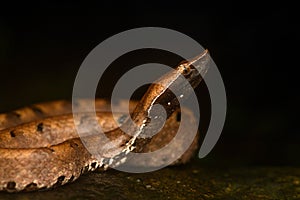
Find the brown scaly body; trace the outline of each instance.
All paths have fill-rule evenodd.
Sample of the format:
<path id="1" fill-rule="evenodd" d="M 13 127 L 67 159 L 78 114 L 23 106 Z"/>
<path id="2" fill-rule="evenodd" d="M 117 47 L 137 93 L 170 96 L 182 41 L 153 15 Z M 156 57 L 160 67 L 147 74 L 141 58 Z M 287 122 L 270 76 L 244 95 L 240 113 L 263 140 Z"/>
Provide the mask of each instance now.
<path id="1" fill-rule="evenodd" d="M 110 166 L 110 161 L 124 151 L 132 151 L 135 144 L 137 152 L 150 152 L 159 149 L 170 142 L 177 132 L 180 122 L 180 117 L 183 113 L 188 122 L 182 125 L 187 132 L 176 145 L 177 148 L 181 148 L 185 145 L 184 138 L 190 134 L 189 128 L 195 121 L 193 114 L 188 109 L 182 108 L 178 111 L 178 105 L 170 106 L 171 110 L 167 110 L 168 118 L 162 130 L 148 140 L 143 141 L 135 140 L 140 132 L 136 132 L 134 136 L 129 136 L 118 127 L 126 125 L 130 131 L 135 133 L 136 129 L 133 129 L 128 119 L 124 121 L 124 104 L 120 102 L 119 109 L 120 113 L 116 114 L 117 120 L 115 121 L 110 112 L 97 112 L 97 120 L 104 132 L 116 146 L 112 148 L 102 144 L 96 143 L 97 151 L 104 151 L 103 156 L 99 159 L 94 158 L 91 154 L 85 147 L 77 134 L 71 112 L 71 103 L 64 101 L 53 102 L 36 105 L 0 115 L 0 189 L 11 192 L 18 191 L 26 191 L 54 187 L 75 180 L 83 173 L 87 171 L 92 171 L 100 167 L 106 168 Z M 188 68 L 191 64 L 195 65 L 194 61 L 178 67 L 176 73 L 170 73 L 166 75 L 159 80 L 160 88 L 153 84 L 140 102 L 130 102 L 131 118 L 141 129 L 147 125 L 145 119 L 148 118 L 153 105 L 156 103 L 167 102 L 169 95 L 166 94 L 170 85 L 176 83 L 178 75 L 183 73 L 182 68 Z M 172 152 L 163 152 L 159 158 L 152 158 L 136 165 L 156 166 L 160 166 L 170 155 L 172 158 Z M 188 150 L 176 163 L 183 163 L 189 160 L 192 155 L 198 147 L 198 135 Z M 96 110 L 110 111 L 110 104 L 103 100 L 96 100 L 95 104 Z M 91 119 L 89 113 L 79 113 L 80 122 L 85 123 Z M 207 51 L 195 60 L 201 60 L 201 67 L 205 69 L 207 57 Z M 198 83 L 191 86 L 196 87 L 202 78 L 197 73 L 193 80 L 199 80 Z M 84 106 L 87 101 L 82 100 L 78 102 L 77 106 Z M 87 135 L 87 140 L 94 141 L 95 136 L 91 135 Z"/>

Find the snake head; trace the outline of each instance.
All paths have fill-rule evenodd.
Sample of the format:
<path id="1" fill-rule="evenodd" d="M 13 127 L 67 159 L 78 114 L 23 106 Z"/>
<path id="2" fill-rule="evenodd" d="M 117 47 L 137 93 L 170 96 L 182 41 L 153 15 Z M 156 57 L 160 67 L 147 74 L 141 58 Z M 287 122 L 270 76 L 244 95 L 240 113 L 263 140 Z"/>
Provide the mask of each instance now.
<path id="1" fill-rule="evenodd" d="M 197 85 L 198 85 L 203 78 L 204 76 L 207 72 L 208 71 L 211 58 L 210 58 L 208 50 L 204 50 L 201 54 L 189 60 L 188 60 L 181 62 L 177 68 L 177 69 L 188 81 L 194 89 Z"/>

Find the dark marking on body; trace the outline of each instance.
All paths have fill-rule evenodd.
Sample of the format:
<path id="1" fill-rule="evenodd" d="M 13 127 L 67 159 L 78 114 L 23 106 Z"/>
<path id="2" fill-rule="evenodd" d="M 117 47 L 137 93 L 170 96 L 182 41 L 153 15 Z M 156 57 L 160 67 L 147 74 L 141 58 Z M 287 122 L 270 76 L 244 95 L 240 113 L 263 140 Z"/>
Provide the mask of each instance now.
<path id="1" fill-rule="evenodd" d="M 72 182 L 74 180 L 75 176 L 73 174 L 70 179 L 69 178 L 68 182 Z"/>
<path id="2" fill-rule="evenodd" d="M 37 184 L 35 183 L 31 183 L 27 185 L 24 189 L 26 191 L 33 191 L 38 189 Z"/>
<path id="3" fill-rule="evenodd" d="M 89 171 L 89 165 L 85 166 L 82 170 L 81 169 L 82 173 L 85 173 Z"/>
<path id="4" fill-rule="evenodd" d="M 39 108 L 35 106 L 30 106 L 30 107 L 35 114 L 39 116 L 43 116 L 44 114 L 44 112 Z"/>
<path id="5" fill-rule="evenodd" d="M 11 115 L 13 115 L 18 118 L 22 117 L 20 116 L 22 115 L 14 111 L 13 112 L 12 110 Z"/>
<path id="6" fill-rule="evenodd" d="M 7 189 L 10 190 L 14 190 L 16 185 L 17 184 L 13 181 L 9 182 L 7 184 Z"/>
<path id="7" fill-rule="evenodd" d="M 57 182 L 52 186 L 54 187 L 61 186 L 65 178 L 65 176 L 62 176 L 58 177 Z"/>
<path id="8" fill-rule="evenodd" d="M 21 115 L 18 113 L 14 111 L 13 111 L 11 112 L 10 112 L 6 114 L 6 119 L 9 121 L 13 121 L 17 122 L 21 120 Z"/>
<path id="9" fill-rule="evenodd" d="M 55 150 L 51 148 L 48 149 L 53 153 L 55 152 Z"/>
<path id="10" fill-rule="evenodd" d="M 121 145 L 120 143 L 120 147 L 125 147 L 127 143 L 128 144 L 130 140 L 131 139 L 129 139 L 125 140 Z"/>
<path id="11" fill-rule="evenodd" d="M 37 126 L 37 131 L 39 132 L 43 132 L 44 124 L 43 123 L 39 123 Z"/>
<path id="12" fill-rule="evenodd" d="M 146 120 L 144 124 L 146 125 L 144 126 L 146 126 L 151 123 L 151 117 L 146 117 Z"/>
<path id="13" fill-rule="evenodd" d="M 77 143 L 73 142 L 71 142 L 70 145 L 70 147 L 75 148 L 77 148 L 79 145 Z"/>
<path id="14" fill-rule="evenodd" d="M 80 119 L 80 124 L 84 124 L 85 122 L 89 121 L 90 116 L 88 115 L 82 115 Z"/>
<path id="15" fill-rule="evenodd" d="M 91 165 L 92 168 L 95 169 L 97 164 L 96 162 L 93 162 Z"/>
<path id="16" fill-rule="evenodd" d="M 12 131 L 10 131 L 11 138 L 12 137 L 16 137 L 16 135 L 13 129 Z"/>

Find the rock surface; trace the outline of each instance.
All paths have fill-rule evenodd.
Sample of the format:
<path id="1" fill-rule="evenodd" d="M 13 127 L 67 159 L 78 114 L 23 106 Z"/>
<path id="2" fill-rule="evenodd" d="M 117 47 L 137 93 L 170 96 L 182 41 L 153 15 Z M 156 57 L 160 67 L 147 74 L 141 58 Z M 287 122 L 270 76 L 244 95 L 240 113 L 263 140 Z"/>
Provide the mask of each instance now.
<path id="1" fill-rule="evenodd" d="M 300 199 L 300 168 L 288 167 L 235 167 L 223 166 L 211 167 L 201 165 L 201 161 L 194 161 L 182 166 L 165 168 L 161 170 L 150 173 L 140 174 L 132 174 L 111 170 L 104 172 L 95 172 L 84 175 L 74 182 L 48 191 L 43 191 L 27 193 L 8 194 L 8 193 L 0 193 L 0 200 L 47 199 L 105 199 L 223 199 L 285 199 Z"/>

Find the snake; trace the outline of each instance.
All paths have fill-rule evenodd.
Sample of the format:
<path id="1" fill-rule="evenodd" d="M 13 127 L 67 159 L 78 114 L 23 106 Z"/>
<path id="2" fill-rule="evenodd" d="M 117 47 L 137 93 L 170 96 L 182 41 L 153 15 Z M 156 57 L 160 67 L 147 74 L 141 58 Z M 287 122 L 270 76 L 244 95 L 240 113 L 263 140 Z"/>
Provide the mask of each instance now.
<path id="1" fill-rule="evenodd" d="M 187 119 L 187 123 L 183 124 L 184 134 L 175 145 L 179 149 L 186 145 L 184 138 L 191 134 L 189 127 L 196 121 L 192 111 L 187 108 L 181 107 L 177 97 L 176 92 L 187 98 L 192 91 L 188 86 L 197 87 L 208 69 L 210 57 L 207 49 L 193 59 L 182 61 L 172 70 L 161 77 L 150 86 L 140 101 L 129 100 L 129 108 L 124 99 L 116 105 L 118 113 L 111 113 L 111 103 L 103 99 L 94 99 L 96 114 L 92 115 L 88 112 L 77 114 L 78 120 L 74 120 L 74 113 L 72 113 L 72 105 L 69 101 L 63 100 L 36 104 L 5 113 L 0 114 L 0 191 L 13 192 L 44 190 L 57 187 L 76 180 L 84 173 L 98 169 L 103 171 L 114 166 L 122 165 L 126 159 L 129 152 L 141 153 L 154 152 L 169 143 L 176 134 L 183 116 Z M 156 103 L 164 107 L 167 120 L 157 134 L 147 135 L 153 128 L 155 120 L 152 114 Z M 79 137 L 76 127 L 84 127 L 86 123 L 94 120 L 96 121 L 95 126 L 101 126 L 106 140 L 94 133 L 87 133 L 84 137 Z M 174 165 L 188 162 L 197 150 L 199 146 L 199 134 L 198 132 L 192 143 L 184 154 L 171 164 Z M 136 165 L 151 166 L 161 165 L 172 157 L 172 151 L 167 151 Z M 75 105 L 78 108 L 83 108 L 92 101 L 83 99 L 77 101 Z M 99 152 L 97 156 L 85 147 L 85 141 L 95 148 L 91 151 Z M 124 111 L 129 109 L 129 116 Z M 161 113 L 155 113 L 156 117 Z"/>

